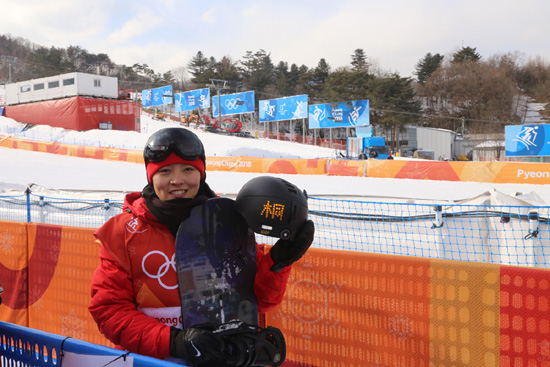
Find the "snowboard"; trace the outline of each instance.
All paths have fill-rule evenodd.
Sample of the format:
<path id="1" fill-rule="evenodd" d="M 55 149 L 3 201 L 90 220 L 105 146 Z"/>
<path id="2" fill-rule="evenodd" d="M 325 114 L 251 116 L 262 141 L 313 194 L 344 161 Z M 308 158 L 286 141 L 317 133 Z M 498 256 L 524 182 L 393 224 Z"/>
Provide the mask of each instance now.
<path id="1" fill-rule="evenodd" d="M 181 223 L 176 238 L 175 261 L 180 293 L 183 322 L 184 328 L 203 323 L 225 323 L 236 320 L 252 325 L 258 325 L 258 311 L 256 297 L 254 291 L 254 282 L 256 271 L 256 245 L 254 233 L 250 230 L 243 217 L 236 211 L 234 200 L 227 198 L 211 198 L 203 204 L 192 209 L 189 217 Z"/>

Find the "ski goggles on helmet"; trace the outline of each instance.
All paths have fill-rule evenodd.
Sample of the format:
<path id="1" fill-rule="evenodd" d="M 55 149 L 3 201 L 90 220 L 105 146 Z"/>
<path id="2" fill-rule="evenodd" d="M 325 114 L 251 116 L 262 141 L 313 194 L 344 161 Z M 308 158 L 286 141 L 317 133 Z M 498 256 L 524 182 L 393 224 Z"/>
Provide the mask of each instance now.
<path id="1" fill-rule="evenodd" d="M 150 162 L 154 163 L 164 161 L 172 152 L 184 159 L 191 161 L 200 159 L 205 161 L 205 153 L 203 145 L 199 138 L 191 131 L 181 128 L 167 128 L 158 131 L 149 137 L 144 150 L 144 160 L 146 165 Z"/>

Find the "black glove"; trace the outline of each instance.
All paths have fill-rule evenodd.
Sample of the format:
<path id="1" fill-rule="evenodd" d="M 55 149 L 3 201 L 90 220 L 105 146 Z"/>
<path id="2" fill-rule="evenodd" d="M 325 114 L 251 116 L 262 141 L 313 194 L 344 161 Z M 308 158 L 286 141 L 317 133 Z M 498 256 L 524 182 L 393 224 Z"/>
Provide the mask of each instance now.
<path id="1" fill-rule="evenodd" d="M 194 367 L 224 366 L 224 353 L 225 345 L 222 338 L 212 332 L 216 327 L 212 324 L 200 324 L 183 330 L 171 326 L 170 339 L 170 353 L 172 357 L 181 358 L 186 360 L 187 364 Z"/>
<path id="2" fill-rule="evenodd" d="M 298 232 L 293 240 L 285 240 L 279 239 L 271 249 L 270 253 L 274 264 L 270 269 L 272 272 L 280 272 L 285 267 L 300 259 L 305 253 L 313 242 L 315 230 L 313 221 L 308 220 Z"/>

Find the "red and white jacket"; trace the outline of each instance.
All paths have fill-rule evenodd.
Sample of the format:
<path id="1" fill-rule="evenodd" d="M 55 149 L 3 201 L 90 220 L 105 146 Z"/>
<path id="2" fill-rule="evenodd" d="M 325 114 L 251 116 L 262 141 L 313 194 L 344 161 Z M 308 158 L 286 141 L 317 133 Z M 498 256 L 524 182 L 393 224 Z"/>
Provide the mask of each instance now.
<path id="1" fill-rule="evenodd" d="M 163 359 L 169 356 L 170 326 L 182 327 L 181 320 L 180 300 L 177 277 L 175 269 L 175 238 L 166 227 L 157 221 L 148 210 L 144 200 L 138 192 L 126 195 L 122 213 L 112 218 L 94 234 L 101 246 L 100 253 L 101 263 L 93 274 L 89 311 L 98 325 L 100 332 L 116 345 L 131 352 Z M 277 274 L 269 270 L 273 263 L 271 257 L 257 250 L 257 272 L 255 280 L 255 290 L 259 312 L 267 312 L 282 301 L 291 267 L 287 267 Z"/>

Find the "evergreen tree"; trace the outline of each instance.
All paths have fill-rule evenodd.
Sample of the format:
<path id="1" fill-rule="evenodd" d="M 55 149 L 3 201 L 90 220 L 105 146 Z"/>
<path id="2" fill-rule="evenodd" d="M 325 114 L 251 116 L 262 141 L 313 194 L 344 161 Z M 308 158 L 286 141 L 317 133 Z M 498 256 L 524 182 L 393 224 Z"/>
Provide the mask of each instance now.
<path id="1" fill-rule="evenodd" d="M 367 61 L 367 57 L 365 54 L 363 49 L 356 49 L 353 55 L 351 55 L 352 61 L 351 60 L 352 70 L 355 71 L 368 71 L 370 65 Z"/>
<path id="2" fill-rule="evenodd" d="M 176 83 L 176 80 L 171 70 L 162 74 L 162 82 L 166 84 L 171 85 Z"/>
<path id="3" fill-rule="evenodd" d="M 420 103 L 416 100 L 411 78 L 402 78 L 396 73 L 390 76 L 370 79 L 369 85 L 370 103 L 370 109 L 371 125 L 383 126 L 386 130 L 392 132 L 391 136 L 392 148 L 396 148 L 396 135 L 399 130 L 406 125 L 415 124 L 420 117 L 421 110 Z"/>
<path id="4" fill-rule="evenodd" d="M 224 56 L 218 63 L 216 63 L 215 69 L 215 73 L 218 79 L 226 80 L 232 85 L 237 85 L 241 79 L 237 64 L 231 60 L 228 56 Z"/>
<path id="5" fill-rule="evenodd" d="M 416 70 L 415 75 L 417 75 L 417 79 L 421 84 L 425 83 L 432 73 L 439 68 L 444 58 L 443 56 L 438 53 L 434 55 L 427 53 L 417 64 L 415 68 Z"/>
<path id="6" fill-rule="evenodd" d="M 322 99 L 322 95 L 325 88 L 326 80 L 329 76 L 330 72 L 330 66 L 323 57 L 319 62 L 316 68 L 312 69 L 305 73 L 300 76 L 300 93 L 308 94 L 311 103 L 320 103 Z"/>
<path id="7" fill-rule="evenodd" d="M 193 75 L 194 79 L 198 78 L 199 77 L 205 72 L 207 68 L 209 63 L 209 59 L 206 57 L 204 55 L 201 51 L 198 51 L 196 55 L 190 60 L 187 66 L 190 74 Z"/>
<path id="8" fill-rule="evenodd" d="M 356 100 L 369 99 L 369 80 L 374 77 L 365 71 L 358 71 L 352 72 L 344 70 L 337 70 L 339 71 L 332 72 L 325 81 L 325 85 L 321 96 L 326 102 L 331 103 Z"/>
<path id="9" fill-rule="evenodd" d="M 452 62 L 454 63 L 458 63 L 468 61 L 478 62 L 481 58 L 480 54 L 476 52 L 476 48 L 466 47 L 462 47 L 460 50 L 453 54 L 453 58 Z"/>
<path id="10" fill-rule="evenodd" d="M 263 91 L 274 81 L 274 66 L 271 60 L 270 54 L 266 53 L 263 49 L 258 50 L 254 55 L 251 51 L 247 51 L 240 63 L 242 65 L 241 70 L 243 74 L 243 81 L 248 88 L 259 91 Z"/>
<path id="11" fill-rule="evenodd" d="M 287 62 L 280 61 L 277 65 L 274 70 L 275 77 L 274 84 L 274 88 L 277 94 L 284 96 L 285 95 L 290 95 L 294 94 L 293 88 L 291 84 L 289 68 Z"/>

